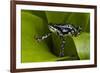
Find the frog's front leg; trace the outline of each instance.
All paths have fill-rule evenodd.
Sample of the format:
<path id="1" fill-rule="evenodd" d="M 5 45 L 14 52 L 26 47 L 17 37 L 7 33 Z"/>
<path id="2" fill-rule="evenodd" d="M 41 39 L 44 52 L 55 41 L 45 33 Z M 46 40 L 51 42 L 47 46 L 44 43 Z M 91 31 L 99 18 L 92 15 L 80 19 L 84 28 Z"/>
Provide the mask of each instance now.
<path id="1" fill-rule="evenodd" d="M 37 41 L 41 41 L 47 38 L 52 34 L 50 33 L 47 34 L 43 36 L 37 36 L 35 37 Z"/>
<path id="2" fill-rule="evenodd" d="M 61 37 L 61 46 L 59 56 L 62 57 L 64 56 L 64 51 L 65 41 L 64 37 Z"/>

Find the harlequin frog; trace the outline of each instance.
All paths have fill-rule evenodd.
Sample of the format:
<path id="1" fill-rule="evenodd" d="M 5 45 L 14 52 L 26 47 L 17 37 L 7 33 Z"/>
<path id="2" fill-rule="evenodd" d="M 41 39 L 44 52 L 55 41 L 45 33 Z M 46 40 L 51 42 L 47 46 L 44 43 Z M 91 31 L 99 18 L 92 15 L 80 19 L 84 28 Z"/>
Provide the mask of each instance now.
<path id="1" fill-rule="evenodd" d="M 39 41 L 43 40 L 47 38 L 51 35 L 51 33 L 54 33 L 58 35 L 59 36 L 60 36 L 62 44 L 61 43 L 61 47 L 59 55 L 61 57 L 65 56 L 64 55 L 64 49 L 65 41 L 64 37 L 67 36 L 75 36 L 75 37 L 79 35 L 82 28 L 80 26 L 76 27 L 70 24 L 63 24 L 65 25 L 57 24 L 51 24 L 47 26 L 49 27 L 48 28 L 50 31 L 51 32 L 46 34 L 47 35 L 41 36 L 36 37 L 37 41 Z"/>

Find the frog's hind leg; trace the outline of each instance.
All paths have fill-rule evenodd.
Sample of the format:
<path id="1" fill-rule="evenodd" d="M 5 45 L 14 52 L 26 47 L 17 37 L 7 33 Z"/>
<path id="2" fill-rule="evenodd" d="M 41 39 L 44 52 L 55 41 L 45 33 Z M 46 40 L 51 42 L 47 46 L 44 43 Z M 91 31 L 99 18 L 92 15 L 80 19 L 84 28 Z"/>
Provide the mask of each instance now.
<path id="1" fill-rule="evenodd" d="M 37 36 L 34 38 L 38 41 L 41 41 L 47 38 L 52 34 L 50 33 L 47 34 L 43 36 Z"/>
<path id="2" fill-rule="evenodd" d="M 62 57 L 64 56 L 64 51 L 65 41 L 64 37 L 61 37 L 61 46 L 59 56 Z"/>

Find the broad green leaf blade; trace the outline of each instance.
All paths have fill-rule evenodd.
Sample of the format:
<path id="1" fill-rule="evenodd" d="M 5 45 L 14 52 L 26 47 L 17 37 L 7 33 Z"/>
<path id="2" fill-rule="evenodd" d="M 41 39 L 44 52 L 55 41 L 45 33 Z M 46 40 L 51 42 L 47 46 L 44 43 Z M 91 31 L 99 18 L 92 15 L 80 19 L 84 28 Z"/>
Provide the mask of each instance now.
<path id="1" fill-rule="evenodd" d="M 37 16 L 43 19 L 43 21 L 44 19 L 46 23 L 47 19 L 46 16 L 45 11 L 41 11 L 33 10 L 35 11 L 31 10 L 23 10 L 24 12 L 28 12 L 29 13 Z"/>
<path id="2" fill-rule="evenodd" d="M 82 30 L 82 31 L 89 32 L 90 32 L 90 23 L 89 25 L 90 21 L 89 22 L 90 18 L 90 14 L 88 13 L 74 13 L 76 12 L 72 13 L 66 21 L 68 23 L 70 23 L 77 26 L 81 26 Z"/>
<path id="3" fill-rule="evenodd" d="M 91 59 L 90 58 L 90 35 L 91 34 L 87 33 L 83 32 L 85 33 L 81 33 L 81 35 L 75 38 L 76 37 L 73 38 L 77 49 L 78 54 L 81 60 Z"/>
<path id="4" fill-rule="evenodd" d="M 44 29 L 43 25 L 44 27 L 43 20 L 42 19 L 38 17 L 27 12 L 22 12 L 22 62 L 32 62 L 39 61 L 43 61 L 47 59 L 49 59 L 49 57 L 52 58 L 52 57 L 55 58 L 55 56 L 51 54 L 47 45 L 46 45 L 44 41 L 40 43 L 38 43 L 34 37 L 34 36 L 39 34 L 42 35 L 41 31 L 42 32 L 44 33 Z"/>
<path id="5" fill-rule="evenodd" d="M 68 60 L 72 60 L 74 57 L 74 60 L 79 60 L 79 57 L 73 40 L 71 37 L 65 37 L 65 41 L 66 41 L 64 49 L 64 56 L 69 56 L 71 58 Z M 55 53 L 58 57 L 60 52 L 61 46 L 62 41 L 61 41 L 60 37 L 55 34 L 52 34 L 53 43 L 53 47 L 55 48 L 52 49 L 54 53 Z"/>
<path id="6" fill-rule="evenodd" d="M 65 22 L 72 13 L 66 12 L 68 13 L 65 12 L 61 12 L 51 11 L 47 11 L 45 12 L 48 20 L 48 23 L 61 24 L 65 23 Z"/>

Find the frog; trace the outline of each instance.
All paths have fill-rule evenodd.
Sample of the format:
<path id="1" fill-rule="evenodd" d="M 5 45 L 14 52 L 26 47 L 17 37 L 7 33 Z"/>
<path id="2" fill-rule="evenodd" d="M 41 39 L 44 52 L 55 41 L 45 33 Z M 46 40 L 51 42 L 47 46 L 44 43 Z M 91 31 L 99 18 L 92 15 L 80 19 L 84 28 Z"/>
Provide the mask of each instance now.
<path id="1" fill-rule="evenodd" d="M 53 33 L 60 37 L 61 41 L 61 44 L 60 47 L 61 45 L 60 50 L 59 57 L 64 57 L 64 51 L 65 41 L 66 43 L 65 38 L 66 36 L 77 37 L 79 34 L 80 36 L 80 33 L 82 30 L 81 26 L 75 26 L 71 24 L 66 24 L 68 23 L 61 25 L 63 24 L 48 24 L 48 28 L 50 32 L 42 36 L 38 36 L 37 35 L 36 40 L 40 42 L 41 41 L 47 38 Z"/>

